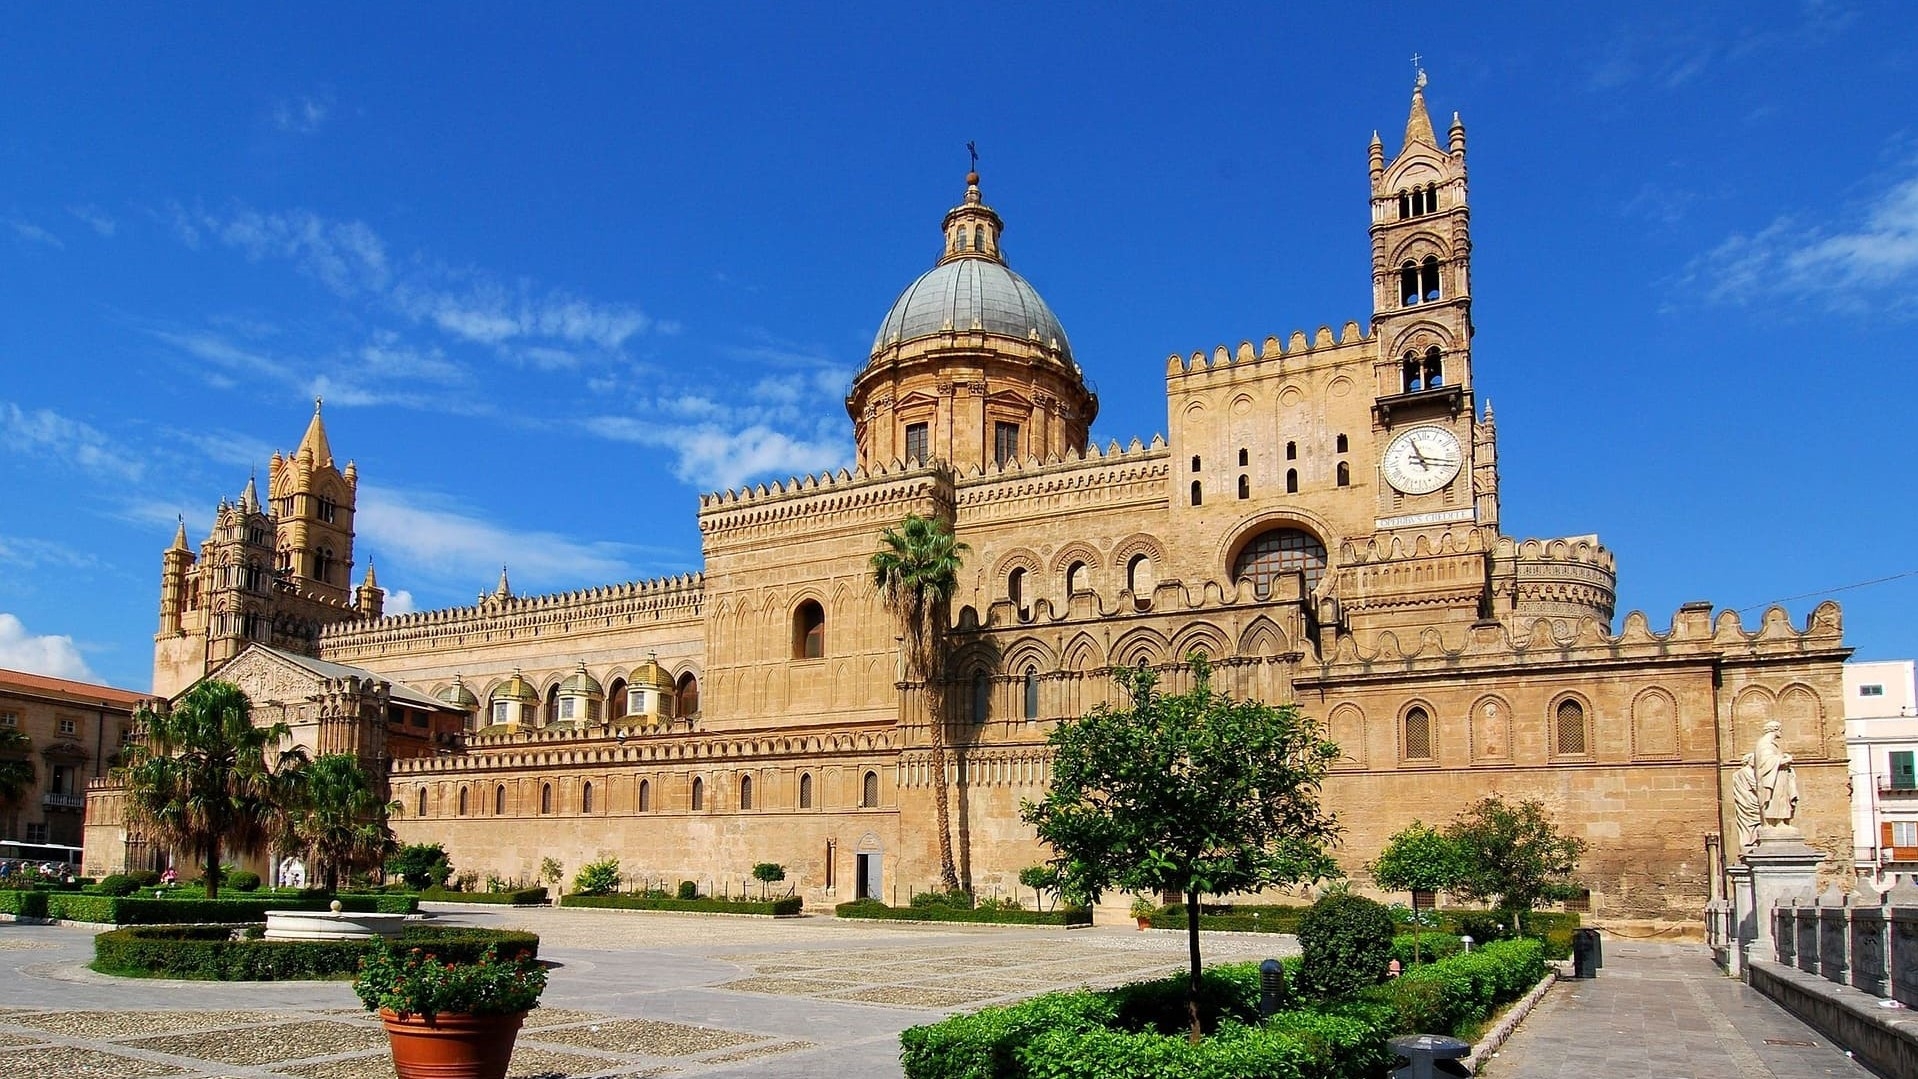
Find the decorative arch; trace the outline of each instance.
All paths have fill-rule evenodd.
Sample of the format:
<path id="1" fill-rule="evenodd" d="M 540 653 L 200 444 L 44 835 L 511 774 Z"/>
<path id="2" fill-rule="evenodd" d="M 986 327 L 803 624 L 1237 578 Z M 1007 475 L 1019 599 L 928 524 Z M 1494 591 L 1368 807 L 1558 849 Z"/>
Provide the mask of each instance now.
<path id="1" fill-rule="evenodd" d="M 1398 266 L 1405 262 L 1422 263 L 1427 257 L 1435 257 L 1443 264 L 1451 259 L 1450 249 L 1441 237 L 1430 233 L 1416 233 L 1403 240 L 1387 257 L 1387 265 Z"/>
<path id="2" fill-rule="evenodd" d="M 1417 351 L 1421 353 L 1427 348 L 1437 347 L 1448 355 L 1460 347 L 1454 335 L 1444 326 L 1436 322 L 1419 321 L 1401 331 L 1389 347 L 1381 353 L 1386 356 L 1398 356 L 1407 351 Z"/>
<path id="3" fill-rule="evenodd" d="M 1795 683 L 1785 687 L 1779 695 L 1775 714 L 1781 724 L 1781 739 L 1786 751 L 1801 759 L 1830 757 L 1824 730 L 1824 707 L 1818 695 L 1808 686 L 1802 683 Z"/>
<path id="4" fill-rule="evenodd" d="M 1774 718 L 1776 701 L 1770 691 L 1762 687 L 1749 686 L 1736 695 L 1733 702 L 1733 727 L 1735 755 L 1750 751 L 1763 731 L 1765 723 Z"/>
<path id="5" fill-rule="evenodd" d="M 1288 636 L 1278 624 L 1268 617 L 1261 615 L 1253 621 L 1241 635 L 1237 653 L 1242 656 L 1275 656 L 1289 653 L 1292 649 Z"/>
<path id="6" fill-rule="evenodd" d="M 1438 760 L 1438 734 L 1437 711 L 1429 701 L 1419 698 L 1406 702 L 1400 709 L 1397 718 L 1399 757 L 1402 764 L 1435 765 Z"/>
<path id="7" fill-rule="evenodd" d="M 1555 694 L 1548 705 L 1546 716 L 1548 748 L 1552 757 L 1561 758 L 1588 759 L 1595 755 L 1595 747 L 1593 743 L 1595 711 L 1589 698 L 1576 690 Z"/>
<path id="8" fill-rule="evenodd" d="M 1112 663 L 1116 666 L 1135 667 L 1143 664 L 1149 666 L 1162 662 L 1170 655 L 1169 642 L 1161 633 L 1148 627 L 1140 627 L 1129 632 L 1116 643 L 1111 651 Z"/>
<path id="9" fill-rule="evenodd" d="M 1321 535 L 1292 525 L 1276 525 L 1248 535 L 1235 550 L 1228 565 L 1227 580 L 1235 586 L 1241 579 L 1253 582 L 1256 594 L 1262 598 L 1270 595 L 1273 582 L 1286 574 L 1302 571 L 1304 593 L 1308 596 L 1316 595 L 1331 570 L 1331 555 Z"/>
<path id="10" fill-rule="evenodd" d="M 1174 661 L 1182 661 L 1194 651 L 1203 652 L 1209 659 L 1216 660 L 1234 655 L 1229 639 L 1224 631 L 1209 623 L 1199 622 L 1186 626 L 1177 633 L 1166 655 Z"/>
<path id="11" fill-rule="evenodd" d="M 1501 696 L 1494 694 L 1481 697 L 1472 704 L 1468 720 L 1471 759 L 1475 762 L 1507 762 L 1511 759 L 1512 743 L 1511 705 Z"/>
<path id="12" fill-rule="evenodd" d="M 1048 645 L 1035 637 L 1022 637 L 1007 647 L 1003 655 L 1002 666 L 1006 671 L 1021 672 L 1029 666 L 1035 666 L 1042 671 L 1052 671 L 1058 668 L 1056 657 Z"/>
<path id="13" fill-rule="evenodd" d="M 1073 562 L 1083 562 L 1091 572 L 1098 573 L 1104 569 L 1104 562 L 1098 550 L 1090 544 L 1082 541 L 1075 541 L 1065 545 L 1052 558 L 1050 568 L 1052 575 L 1059 578 Z"/>
<path id="14" fill-rule="evenodd" d="M 1632 752 L 1634 759 L 1673 759 L 1679 756 L 1678 727 L 1678 709 L 1673 695 L 1659 686 L 1642 690 L 1634 699 L 1631 708 Z"/>
<path id="15" fill-rule="evenodd" d="M 1339 746 L 1340 755 L 1330 766 L 1335 770 L 1355 770 L 1364 768 L 1366 761 L 1366 735 L 1364 713 L 1356 704 L 1342 703 L 1332 709 L 1327 722 L 1328 738 Z"/>
<path id="16" fill-rule="evenodd" d="M 1095 670 L 1105 665 L 1104 654 L 1096 640 L 1090 634 L 1082 632 L 1067 645 L 1064 654 L 1063 669 L 1071 671 L 1084 672 Z"/>

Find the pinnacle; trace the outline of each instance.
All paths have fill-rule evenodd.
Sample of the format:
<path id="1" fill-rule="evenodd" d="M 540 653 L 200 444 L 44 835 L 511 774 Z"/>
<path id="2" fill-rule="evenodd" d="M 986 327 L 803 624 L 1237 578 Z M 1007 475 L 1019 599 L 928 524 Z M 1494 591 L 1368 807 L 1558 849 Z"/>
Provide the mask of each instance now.
<path id="1" fill-rule="evenodd" d="M 308 455 L 313 465 L 319 467 L 332 467 L 333 459 L 321 411 L 321 398 L 315 397 L 315 411 L 297 450 L 295 455 Z"/>

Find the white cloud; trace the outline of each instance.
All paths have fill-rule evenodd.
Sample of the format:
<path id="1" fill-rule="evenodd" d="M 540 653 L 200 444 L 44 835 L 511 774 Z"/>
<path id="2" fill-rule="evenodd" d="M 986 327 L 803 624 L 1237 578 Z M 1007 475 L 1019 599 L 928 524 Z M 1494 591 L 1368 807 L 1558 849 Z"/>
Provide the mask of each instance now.
<path id="1" fill-rule="evenodd" d="M 92 682 L 98 682 L 70 635 L 31 635 L 19 618 L 12 614 L 0 612 L 0 667 L 55 677 Z"/>
<path id="2" fill-rule="evenodd" d="M 579 582 L 629 579 L 634 575 L 627 546 L 608 542 L 584 542 L 552 532 L 515 530 L 480 517 L 440 496 L 366 484 L 359 488 L 356 527 L 361 547 L 378 553 L 381 566 L 403 564 L 408 571 L 442 581 L 468 581 L 476 591 L 495 582 L 501 564 L 511 567 L 513 578 L 538 588 Z"/>
<path id="3" fill-rule="evenodd" d="M 382 610 L 385 615 L 393 615 L 413 613 L 419 610 L 414 596 L 410 591 L 402 589 L 387 590 Z"/>
<path id="4" fill-rule="evenodd" d="M 281 130 L 303 134 L 310 134 L 319 130 L 331 110 L 327 102 L 311 97 L 303 96 L 293 100 L 283 100 L 276 102 L 272 112 L 273 123 Z"/>
<path id="5" fill-rule="evenodd" d="M 114 236 L 117 230 L 117 222 L 99 207 L 91 205 L 70 206 L 67 208 L 70 214 L 90 227 L 101 237 L 110 238 Z"/>
<path id="6" fill-rule="evenodd" d="M 1740 303 L 1772 300 L 1783 295 L 1814 296 L 1839 309 L 1856 309 L 1885 300 L 1894 310 L 1913 306 L 1906 297 L 1918 281 L 1918 174 L 1894 183 L 1867 204 L 1845 225 L 1810 224 L 1792 217 L 1780 217 L 1759 232 L 1731 236 L 1691 264 L 1686 279 L 1701 285 L 1711 301 Z M 1908 166 L 1918 173 L 1918 162 Z"/>
<path id="7" fill-rule="evenodd" d="M 64 250 L 65 243 L 57 236 L 40 226 L 17 218 L 8 218 L 3 222 L 20 240 L 45 245 Z"/>
<path id="8" fill-rule="evenodd" d="M 87 424 L 44 409 L 28 412 L 11 403 L 0 403 L 0 445 L 17 452 L 61 460 L 90 473 L 136 481 L 143 473 L 142 463 L 136 456 L 113 446 L 105 434 Z"/>
<path id="9" fill-rule="evenodd" d="M 203 233 L 257 261 L 272 258 L 286 259 L 341 297 L 385 291 L 393 278 L 384 243 L 371 227 L 360 221 L 331 221 L 309 211 L 268 212 L 241 205 L 225 214 L 174 207 L 175 227 L 188 246 L 196 248 Z"/>
<path id="10" fill-rule="evenodd" d="M 51 566 L 80 569 L 98 566 L 99 560 L 92 555 L 55 542 L 22 537 L 0 536 L 0 563 L 10 563 L 28 569 Z"/>
<path id="11" fill-rule="evenodd" d="M 676 453 L 675 476 L 703 490 L 732 489 L 755 477 L 805 476 L 849 466 L 851 457 L 847 439 L 837 431 L 826 431 L 815 437 L 800 437 L 759 423 L 733 429 L 709 423 L 687 427 L 651 424 L 625 416 L 589 417 L 584 428 L 606 439 L 670 448 Z"/>

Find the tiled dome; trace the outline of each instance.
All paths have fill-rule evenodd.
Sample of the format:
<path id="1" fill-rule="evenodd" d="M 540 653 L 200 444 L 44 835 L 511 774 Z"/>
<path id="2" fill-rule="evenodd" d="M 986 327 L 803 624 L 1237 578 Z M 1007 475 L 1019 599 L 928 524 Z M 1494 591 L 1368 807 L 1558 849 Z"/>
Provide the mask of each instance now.
<path id="1" fill-rule="evenodd" d="M 1066 333 L 1049 307 L 1026 280 L 1000 262 L 983 258 L 959 258 L 931 268 L 903 291 L 881 325 L 872 348 L 875 354 L 892 345 L 949 332 L 976 330 L 1057 347 L 1065 360 L 1072 360 Z"/>

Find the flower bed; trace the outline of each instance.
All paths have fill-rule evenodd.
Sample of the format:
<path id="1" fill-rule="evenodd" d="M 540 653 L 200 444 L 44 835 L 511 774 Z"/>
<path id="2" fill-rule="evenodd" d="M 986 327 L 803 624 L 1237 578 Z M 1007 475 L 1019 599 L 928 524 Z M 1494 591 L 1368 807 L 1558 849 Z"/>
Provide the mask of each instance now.
<path id="1" fill-rule="evenodd" d="M 1089 925 L 1093 922 L 1091 911 L 1085 908 L 1065 908 L 1045 912 L 1011 909 L 968 908 L 939 905 L 907 907 L 891 907 L 877 900 L 868 899 L 839 904 L 834 909 L 835 915 L 842 918 L 907 921 L 926 921 L 1068 926 Z"/>
<path id="2" fill-rule="evenodd" d="M 408 893 L 341 894 L 336 897 L 321 893 L 231 899 L 118 897 L 64 892 L 0 892 L 0 912 L 19 916 L 121 925 L 261 922 L 268 910 L 326 910 L 335 897 L 346 911 L 411 914 L 418 911 L 418 896 Z"/>
<path id="3" fill-rule="evenodd" d="M 708 897 L 685 899 L 637 895 L 566 895 L 561 898 L 561 906 L 573 907 L 716 913 L 787 917 L 799 915 L 803 909 L 803 898 L 792 896 L 765 901 L 732 900 Z"/>
<path id="4" fill-rule="evenodd" d="M 95 937 L 94 970 L 111 975 L 209 980 L 289 980 L 339 978 L 353 975 L 376 940 L 283 941 L 234 937 L 236 926 L 182 925 L 178 926 L 139 926 L 102 932 Z M 537 953 L 538 935 L 519 931 L 414 926 L 404 929 L 397 942 L 399 949 L 415 949 L 448 962 L 474 962 L 494 944 L 503 951 Z"/>
<path id="5" fill-rule="evenodd" d="M 1412 1031 L 1472 1036 L 1497 1006 L 1518 998 L 1545 975 L 1541 943 L 1525 940 L 1501 943 L 1423 967 L 1345 1003 L 1281 1012 L 1262 1022 L 1258 1016 L 1259 976 L 1254 963 L 1214 967 L 1205 972 L 1200 1006 L 1209 1034 L 1195 1046 L 1186 1039 L 1183 975 L 1106 990 L 1047 994 L 1012 1006 L 986 1009 L 901 1033 L 902 1061 L 907 1079 L 1124 1079 L 1177 1075 L 1203 1076 L 1207 1079 L 1371 1079 L 1391 1069 L 1387 1038 Z"/>
<path id="6" fill-rule="evenodd" d="M 548 891 L 544 886 L 495 892 L 474 892 L 456 891 L 439 888 L 429 888 L 420 894 L 419 899 L 426 902 L 490 904 L 513 905 L 545 905 L 548 901 Z"/>

